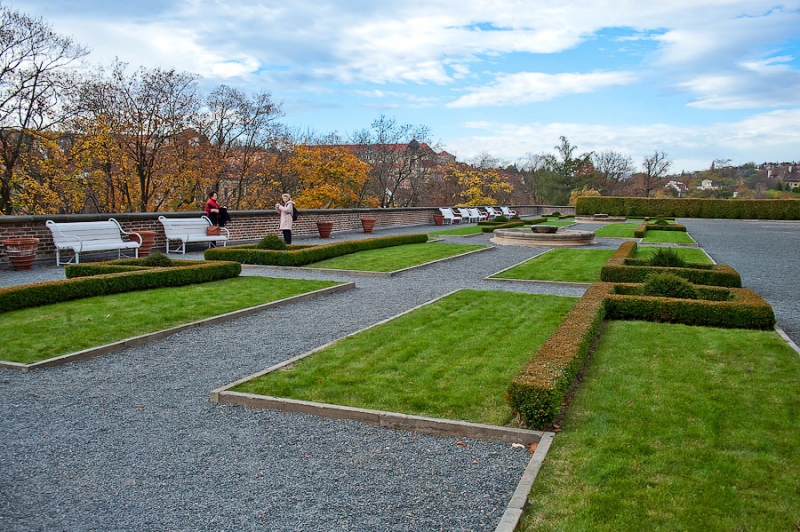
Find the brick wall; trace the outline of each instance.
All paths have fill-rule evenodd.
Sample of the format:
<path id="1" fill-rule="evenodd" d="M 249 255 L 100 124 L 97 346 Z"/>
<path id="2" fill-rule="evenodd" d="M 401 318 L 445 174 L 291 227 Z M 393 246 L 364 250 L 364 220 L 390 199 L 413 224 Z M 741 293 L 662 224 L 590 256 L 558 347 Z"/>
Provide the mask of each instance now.
<path id="1" fill-rule="evenodd" d="M 118 220 L 125 231 L 148 230 L 156 233 L 153 251 L 165 252 L 166 246 L 164 230 L 157 216 L 174 217 L 200 217 L 202 212 L 186 213 L 131 213 L 15 216 L 0 216 L 0 240 L 18 237 L 37 237 L 39 241 L 35 265 L 55 264 L 55 249 L 50 231 L 45 225 L 45 221 L 70 222 L 107 220 L 112 217 Z M 439 212 L 438 208 L 430 207 L 413 208 L 371 209 L 345 209 L 331 210 L 315 209 L 301 210 L 300 215 L 293 228 L 293 237 L 299 240 L 305 238 L 318 238 L 316 221 L 334 221 L 333 233 L 361 231 L 360 217 L 376 218 L 375 231 L 388 227 L 433 225 L 433 214 Z M 231 244 L 257 241 L 268 234 L 280 235 L 278 213 L 272 210 L 266 211 L 230 211 L 232 221 L 225 225 L 231 233 Z M 574 213 L 574 207 L 526 206 L 511 207 L 524 215 L 534 215 L 558 210 L 563 214 Z M 0 245 L 0 269 L 11 268 L 4 250 Z M 109 258 L 102 254 L 92 253 L 86 259 Z M 193 244 L 188 249 L 203 249 L 206 244 Z"/>

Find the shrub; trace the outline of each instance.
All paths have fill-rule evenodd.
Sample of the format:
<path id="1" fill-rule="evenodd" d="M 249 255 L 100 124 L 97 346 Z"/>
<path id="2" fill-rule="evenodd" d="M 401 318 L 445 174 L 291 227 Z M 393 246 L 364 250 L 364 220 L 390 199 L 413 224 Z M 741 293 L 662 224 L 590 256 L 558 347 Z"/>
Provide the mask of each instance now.
<path id="1" fill-rule="evenodd" d="M 643 289 L 644 295 L 648 296 L 665 297 L 685 299 L 698 299 L 698 293 L 693 284 L 686 280 L 670 273 L 653 273 L 646 278 Z"/>
<path id="2" fill-rule="evenodd" d="M 674 267 L 686 267 L 687 265 L 686 261 L 679 255 L 677 251 L 671 248 L 658 248 L 654 254 L 650 258 L 648 262 L 649 266 Z"/>
<path id="3" fill-rule="evenodd" d="M 667 221 L 665 220 L 663 216 L 659 215 L 654 223 L 657 225 L 667 225 Z"/>
<path id="4" fill-rule="evenodd" d="M 501 215 L 494 218 L 494 221 L 500 223 L 508 222 L 509 221 L 507 217 L 502 215 Z"/>
<path id="5" fill-rule="evenodd" d="M 148 257 L 142 259 L 141 264 L 142 266 L 155 267 L 170 267 L 174 265 L 171 259 L 165 255 L 159 252 L 155 252 Z"/>
<path id="6" fill-rule="evenodd" d="M 546 216 L 559 217 L 561 216 L 561 213 L 558 211 L 555 211 Z"/>
<path id="7" fill-rule="evenodd" d="M 287 245 L 281 238 L 273 234 L 271 234 L 266 236 L 260 241 L 256 245 L 256 249 L 283 250 L 287 250 Z"/>

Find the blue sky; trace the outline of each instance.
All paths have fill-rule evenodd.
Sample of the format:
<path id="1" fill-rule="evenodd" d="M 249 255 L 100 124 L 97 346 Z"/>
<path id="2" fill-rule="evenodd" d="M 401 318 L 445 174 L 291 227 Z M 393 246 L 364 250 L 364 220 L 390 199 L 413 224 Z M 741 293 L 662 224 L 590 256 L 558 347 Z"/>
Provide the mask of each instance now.
<path id="1" fill-rule="evenodd" d="M 285 124 L 301 130 L 347 135 L 364 128 L 381 115 L 409 124 L 429 126 L 433 141 L 465 162 L 485 152 L 507 163 L 522 161 L 530 154 L 552 153 L 562 134 L 581 152 L 612 150 L 631 156 L 636 165 L 656 150 L 666 151 L 675 171 L 706 169 L 714 159 L 731 159 L 732 163 L 800 160 L 800 0 L 781 2 L 754 0 L 622 0 L 526 1 L 406 0 L 401 2 L 277 0 L 139 0 L 135 2 L 112 2 L 105 0 L 16 0 L 5 5 L 49 21 L 56 31 L 90 47 L 89 63 L 107 66 L 117 57 L 133 66 L 173 68 L 201 75 L 201 89 L 209 90 L 222 83 L 249 91 L 268 90 L 283 107 Z"/>

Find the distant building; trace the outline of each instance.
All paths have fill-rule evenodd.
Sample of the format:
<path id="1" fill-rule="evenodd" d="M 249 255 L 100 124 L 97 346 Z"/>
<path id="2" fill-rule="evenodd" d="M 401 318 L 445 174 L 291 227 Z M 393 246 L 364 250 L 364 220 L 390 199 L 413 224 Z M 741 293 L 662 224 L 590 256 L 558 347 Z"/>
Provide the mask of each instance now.
<path id="1" fill-rule="evenodd" d="M 704 179 L 697 187 L 698 190 L 714 190 L 718 189 L 718 187 L 713 185 L 713 184 L 712 180 L 708 179 Z"/>
<path id="2" fill-rule="evenodd" d="M 670 180 L 665 186 L 665 188 L 672 188 L 678 191 L 678 197 L 683 197 L 683 194 L 687 191 L 687 187 L 684 183 L 680 181 Z"/>

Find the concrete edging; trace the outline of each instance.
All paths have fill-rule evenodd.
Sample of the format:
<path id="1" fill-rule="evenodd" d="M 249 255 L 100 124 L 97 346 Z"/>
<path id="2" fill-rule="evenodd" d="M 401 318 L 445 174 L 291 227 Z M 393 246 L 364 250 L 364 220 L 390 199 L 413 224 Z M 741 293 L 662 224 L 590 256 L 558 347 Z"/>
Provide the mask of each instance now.
<path id="1" fill-rule="evenodd" d="M 72 353 L 67 354 L 30 364 L 23 364 L 12 362 L 0 361 L 0 367 L 20 370 L 24 372 L 35 369 L 55 366 L 77 360 L 87 359 L 143 344 L 168 337 L 182 331 L 202 326 L 226 322 L 234 319 L 252 314 L 269 308 L 333 293 L 337 293 L 355 288 L 355 284 L 351 282 L 338 285 L 243 309 L 219 315 L 155 332 L 134 337 Z"/>

